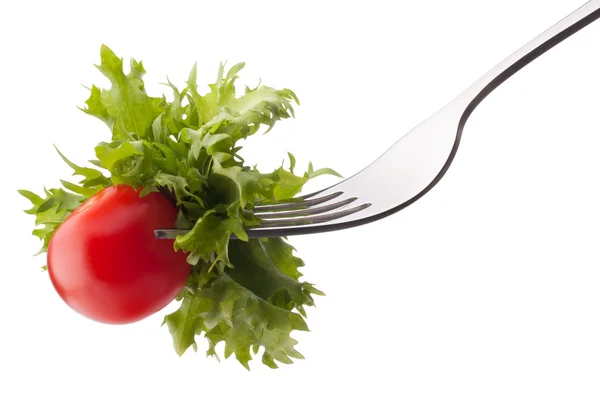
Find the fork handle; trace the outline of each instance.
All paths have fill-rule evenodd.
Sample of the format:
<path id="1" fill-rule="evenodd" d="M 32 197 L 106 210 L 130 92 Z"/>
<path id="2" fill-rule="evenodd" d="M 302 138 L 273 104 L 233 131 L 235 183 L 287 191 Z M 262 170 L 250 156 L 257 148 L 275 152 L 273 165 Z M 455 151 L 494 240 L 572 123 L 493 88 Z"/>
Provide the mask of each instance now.
<path id="1" fill-rule="evenodd" d="M 561 42 L 596 20 L 600 17 L 600 0 L 591 0 L 511 55 L 492 69 L 461 94 L 456 101 L 462 101 L 466 104 L 462 122 L 467 119 L 480 102 L 496 88 L 513 75 L 534 60 Z"/>

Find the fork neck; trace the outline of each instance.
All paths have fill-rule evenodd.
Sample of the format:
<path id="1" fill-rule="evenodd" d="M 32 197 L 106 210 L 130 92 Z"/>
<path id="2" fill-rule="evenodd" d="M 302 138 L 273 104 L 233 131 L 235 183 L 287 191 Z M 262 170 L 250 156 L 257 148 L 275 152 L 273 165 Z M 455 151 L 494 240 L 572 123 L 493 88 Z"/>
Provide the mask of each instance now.
<path id="1" fill-rule="evenodd" d="M 459 96 L 456 101 L 463 104 L 465 111 L 461 120 L 464 124 L 472 112 L 487 95 L 512 76 L 544 53 L 596 20 L 600 17 L 600 0 L 593 0 L 588 2 L 571 14 L 537 37 L 504 60 L 477 81 Z"/>

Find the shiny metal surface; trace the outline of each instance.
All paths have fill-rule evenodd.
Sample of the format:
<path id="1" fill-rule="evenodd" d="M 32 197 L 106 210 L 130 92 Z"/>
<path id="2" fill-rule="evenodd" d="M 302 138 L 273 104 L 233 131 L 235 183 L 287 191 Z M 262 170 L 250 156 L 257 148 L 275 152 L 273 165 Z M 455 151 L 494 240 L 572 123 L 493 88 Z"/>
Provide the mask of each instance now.
<path id="1" fill-rule="evenodd" d="M 436 185 L 448 170 L 457 151 L 464 126 L 471 114 L 484 98 L 506 80 L 538 57 L 600 17 L 600 0 L 592 0 L 587 3 L 501 62 L 446 106 L 404 136 L 375 161 L 357 174 L 329 188 L 283 203 L 256 207 L 255 212 L 264 220 L 260 226 L 248 230 L 249 237 L 273 237 L 333 231 L 357 226 L 382 219 L 403 209 L 418 200 Z M 160 238 L 172 238 L 187 231 L 157 230 L 156 235 Z"/>

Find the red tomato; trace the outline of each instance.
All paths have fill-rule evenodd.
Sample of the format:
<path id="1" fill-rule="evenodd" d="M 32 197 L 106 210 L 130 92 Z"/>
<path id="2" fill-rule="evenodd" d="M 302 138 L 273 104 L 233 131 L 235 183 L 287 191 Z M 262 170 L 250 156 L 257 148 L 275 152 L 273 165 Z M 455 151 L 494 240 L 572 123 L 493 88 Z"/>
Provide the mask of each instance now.
<path id="1" fill-rule="evenodd" d="M 113 324 L 131 323 L 142 319 L 163 308 L 174 299 L 183 287 L 190 272 L 190 266 L 186 261 L 187 254 L 174 251 L 172 240 L 159 240 L 154 237 L 154 229 L 173 227 L 176 220 L 177 210 L 166 197 L 159 193 L 153 193 L 142 198 L 134 188 L 122 185 L 107 188 L 87 200 L 62 223 L 53 236 L 48 247 L 48 269 L 51 280 L 57 292 L 70 307 L 83 315 L 96 321 Z"/>

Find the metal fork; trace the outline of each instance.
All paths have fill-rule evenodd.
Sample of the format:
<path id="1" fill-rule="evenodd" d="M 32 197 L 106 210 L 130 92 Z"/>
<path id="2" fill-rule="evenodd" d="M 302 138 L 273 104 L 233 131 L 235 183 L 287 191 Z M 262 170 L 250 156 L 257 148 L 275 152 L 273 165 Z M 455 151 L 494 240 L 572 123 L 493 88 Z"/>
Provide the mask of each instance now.
<path id="1" fill-rule="evenodd" d="M 600 17 L 600 0 L 592 0 L 514 53 L 495 67 L 442 109 L 405 135 L 375 161 L 357 174 L 330 187 L 289 201 L 283 201 L 267 205 L 258 205 L 253 209 L 261 224 L 247 230 L 250 238 L 288 236 L 333 231 L 358 226 L 382 219 L 407 207 L 419 199 L 435 186 L 446 173 L 457 151 L 465 123 L 481 101 L 502 83 L 538 57 Z M 161 229 L 155 231 L 156 238 L 171 239 L 188 230 Z"/>

